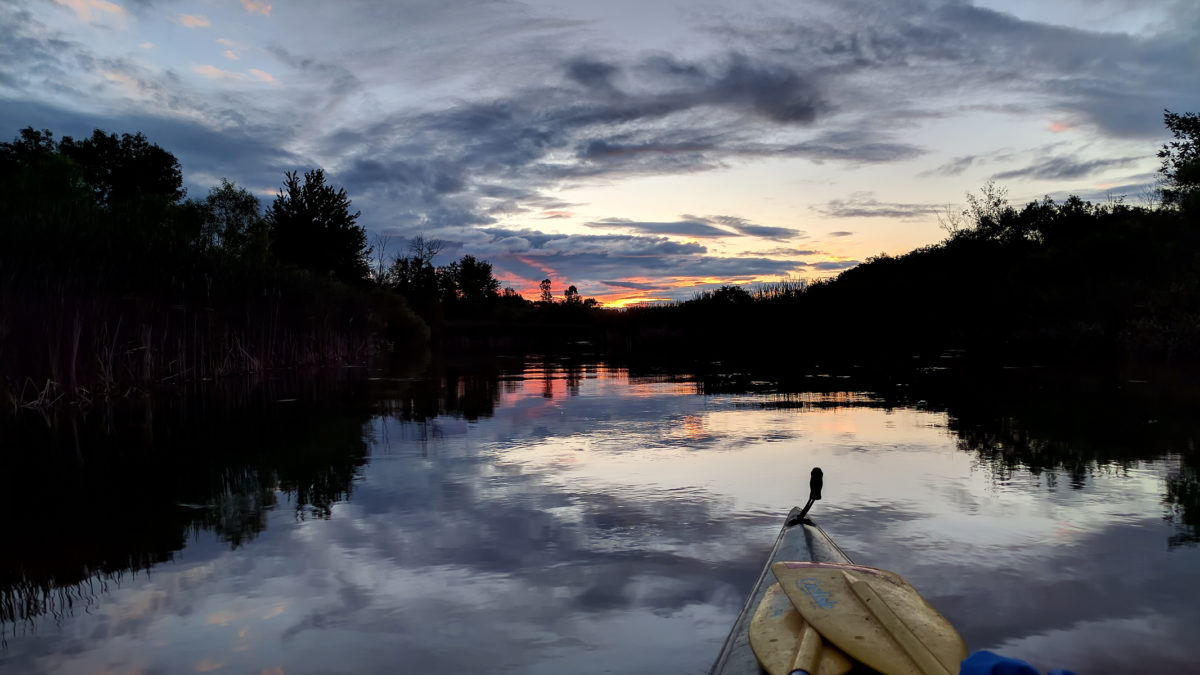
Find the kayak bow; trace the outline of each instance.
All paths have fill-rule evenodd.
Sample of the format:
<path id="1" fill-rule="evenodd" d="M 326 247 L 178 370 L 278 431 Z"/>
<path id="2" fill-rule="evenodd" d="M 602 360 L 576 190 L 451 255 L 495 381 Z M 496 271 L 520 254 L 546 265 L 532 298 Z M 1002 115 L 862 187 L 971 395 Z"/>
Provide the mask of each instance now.
<path id="1" fill-rule="evenodd" d="M 710 675 L 760 675 L 763 671 L 751 645 L 750 625 L 760 604 L 776 581 L 770 569 L 774 563 L 788 561 L 804 561 L 852 564 L 850 559 L 817 524 L 806 516 L 814 501 L 821 498 L 822 478 L 821 469 L 814 469 L 810 483 L 810 498 L 805 508 L 793 507 L 780 531 L 770 555 L 710 671 Z"/>
<path id="2" fill-rule="evenodd" d="M 793 508 L 776 541 L 769 558 L 710 671 L 710 675 L 844 675 L 858 665 L 890 675 L 953 675 L 967 655 L 967 647 L 953 626 L 904 579 L 891 571 L 856 565 L 807 514 L 814 501 L 821 498 L 823 474 L 818 467 L 812 471 L 810 499 L 803 509 Z"/>

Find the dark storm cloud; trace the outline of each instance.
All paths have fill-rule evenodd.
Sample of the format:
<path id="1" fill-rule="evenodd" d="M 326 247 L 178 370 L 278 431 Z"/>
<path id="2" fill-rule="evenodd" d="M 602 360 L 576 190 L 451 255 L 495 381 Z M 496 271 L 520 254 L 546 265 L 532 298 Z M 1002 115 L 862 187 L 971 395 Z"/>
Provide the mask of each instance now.
<path id="1" fill-rule="evenodd" d="M 1053 157 L 1041 161 L 1035 164 L 1021 168 L 997 173 L 992 178 L 996 180 L 1006 180 L 1016 178 L 1030 178 L 1046 180 L 1073 179 L 1089 176 L 1109 168 L 1127 166 L 1144 159 L 1140 157 L 1129 157 L 1109 159 L 1082 160 L 1069 157 Z"/>
<path id="2" fill-rule="evenodd" d="M 855 193 L 846 199 L 832 200 L 821 206 L 811 207 L 824 216 L 836 218 L 862 218 L 867 217 L 901 219 L 912 219 L 938 213 L 939 209 L 931 205 L 889 202 L 881 202 L 871 197 L 870 193 Z M 847 236 L 848 232 L 830 233 L 830 236 Z"/>

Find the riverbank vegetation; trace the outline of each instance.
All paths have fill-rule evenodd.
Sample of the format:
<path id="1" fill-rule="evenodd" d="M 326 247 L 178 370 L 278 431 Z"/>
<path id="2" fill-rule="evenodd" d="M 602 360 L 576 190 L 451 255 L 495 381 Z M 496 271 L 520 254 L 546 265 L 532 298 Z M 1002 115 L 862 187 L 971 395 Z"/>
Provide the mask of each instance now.
<path id="1" fill-rule="evenodd" d="M 322 171 L 286 174 L 283 187 L 265 213 L 254 195 L 224 180 L 204 198 L 185 200 L 180 167 L 176 158 L 140 134 L 119 136 L 99 131 L 80 141 L 27 127 L 13 143 L 0 144 L 0 362 L 0 382 L 13 405 L 47 405 L 60 400 L 85 402 L 158 385 L 361 359 L 385 336 L 404 335 L 422 343 L 424 326 L 397 296 L 380 293 L 365 280 L 365 235 L 344 191 L 327 185 Z"/>
<path id="2" fill-rule="evenodd" d="M 767 284 L 751 291 L 730 285 L 671 306 L 641 308 L 626 312 L 619 323 L 626 341 L 637 350 L 772 366 L 777 372 L 836 362 L 858 365 L 894 364 L 915 357 L 964 357 L 995 364 L 1049 365 L 1110 363 L 1195 364 L 1200 358 L 1200 123 L 1197 115 L 1167 113 L 1164 120 L 1176 139 L 1161 149 L 1163 183 L 1157 205 L 1132 205 L 1118 199 L 1097 205 L 1073 196 L 1059 202 L 1048 197 L 1019 206 L 1009 205 L 1004 189 L 988 183 L 963 211 L 945 219 L 946 240 L 897 256 L 882 254 L 833 278 L 811 283 Z"/>
<path id="3" fill-rule="evenodd" d="M 1196 363 L 1200 356 L 1200 159 L 1200 122 L 1195 114 L 1165 113 L 1165 123 L 1176 139 L 1160 149 L 1163 181 L 1157 204 L 1133 206 L 1117 199 L 1099 205 L 1074 197 L 1010 206 L 1002 188 L 989 184 L 960 212 L 946 218 L 947 239 L 902 255 L 881 254 L 831 279 L 717 288 L 683 302 L 618 310 L 603 308 L 571 286 L 557 293 L 547 278 L 533 301 L 499 285 L 490 262 L 468 255 L 436 267 L 441 241 L 413 237 L 402 255 L 390 255 L 383 239 L 372 247 L 345 190 L 329 184 L 322 169 L 285 173 L 275 199 L 264 209 L 256 196 L 224 179 L 202 199 L 185 199 L 180 165 L 174 156 L 139 134 L 118 136 L 99 131 L 81 141 L 26 127 L 13 142 L 0 144 L 0 387 L 13 406 L 87 401 L 157 386 L 331 363 L 357 363 L 382 350 L 411 355 L 428 350 L 596 354 L 634 363 L 738 363 L 782 373 L 830 363 L 877 366 L 952 354 L 990 363 L 1060 364 L 1097 362 Z"/>

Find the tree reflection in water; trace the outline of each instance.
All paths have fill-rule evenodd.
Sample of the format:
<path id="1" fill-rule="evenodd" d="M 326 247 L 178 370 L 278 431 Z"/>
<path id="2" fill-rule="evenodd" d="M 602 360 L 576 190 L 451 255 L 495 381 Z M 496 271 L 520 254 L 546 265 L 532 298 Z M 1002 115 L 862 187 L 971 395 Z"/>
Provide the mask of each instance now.
<path id="1" fill-rule="evenodd" d="M 528 367 L 441 369 L 417 378 L 341 377 L 305 380 L 302 385 L 272 381 L 217 392 L 128 401 L 103 412 L 4 421 L 0 493 L 10 516 L 0 566 L 0 624 L 15 628 L 45 614 L 58 619 L 87 608 L 107 589 L 174 557 L 197 533 L 210 531 L 234 550 L 258 537 L 267 525 L 267 512 L 287 506 L 297 519 L 330 518 L 334 504 L 353 498 L 354 485 L 368 459 L 374 419 L 379 416 L 404 422 L 405 433 L 436 433 L 438 419 L 449 417 L 470 421 L 493 416 L 505 390 L 511 393 L 525 374 L 540 381 L 543 397 L 578 396 L 583 379 L 595 376 L 595 367 L 543 363 Z M 1164 515 L 1177 525 L 1169 546 L 1196 544 L 1198 537 L 1196 422 L 1177 399 L 1147 395 L 1133 386 L 1121 390 L 1023 386 L 997 379 L 985 386 L 948 378 L 926 378 L 903 388 L 860 379 L 820 378 L 807 383 L 828 384 L 846 395 L 773 393 L 748 399 L 763 407 L 823 406 L 917 407 L 945 412 L 959 449 L 974 455 L 994 481 L 1003 482 L 1021 469 L 1043 478 L 1048 489 L 1083 487 L 1097 472 L 1120 472 L 1149 460 L 1177 459 L 1164 484 Z M 760 379 L 720 376 L 693 378 L 654 374 L 644 377 L 624 373 L 628 385 L 652 381 L 692 382 L 697 394 L 761 386 Z"/>

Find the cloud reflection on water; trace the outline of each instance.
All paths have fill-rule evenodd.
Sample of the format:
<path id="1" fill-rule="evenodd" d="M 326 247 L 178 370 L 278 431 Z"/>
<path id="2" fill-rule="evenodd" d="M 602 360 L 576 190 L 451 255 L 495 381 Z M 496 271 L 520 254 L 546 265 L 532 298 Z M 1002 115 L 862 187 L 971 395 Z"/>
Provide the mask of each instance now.
<path id="1" fill-rule="evenodd" d="M 1093 470 L 1084 489 L 1050 488 L 1049 476 L 1017 471 L 1001 477 L 959 444 L 944 413 L 877 407 L 861 397 L 782 398 L 745 394 L 697 396 L 695 384 L 668 379 L 632 381 L 621 372 L 567 377 L 555 370 L 529 372 L 496 386 L 455 385 L 457 399 L 473 396 L 471 422 L 438 404 L 439 415 L 378 415 L 367 423 L 368 458 L 350 493 L 330 506 L 328 519 L 301 520 L 291 508 L 270 509 L 257 536 L 233 551 L 209 532 L 199 531 L 175 558 L 100 595 L 92 609 L 11 637 L 0 665 L 15 672 L 75 672 L 100 668 L 175 672 L 221 666 L 231 672 L 446 672 L 466 669 L 508 672 L 696 672 L 706 670 L 760 568 L 787 507 L 803 499 L 808 468 L 820 464 L 827 474 L 825 498 L 813 513 L 856 561 L 894 569 L 907 577 L 960 628 L 972 648 L 992 647 L 1047 668 L 1142 667 L 1147 662 L 1188 667 L 1174 648 L 1200 620 L 1187 592 L 1200 559 L 1195 548 L 1166 550 L 1167 526 L 1156 517 L 1170 460 L 1142 462 L 1128 470 Z M 1161 648 L 1128 649 L 1128 630 Z"/>

